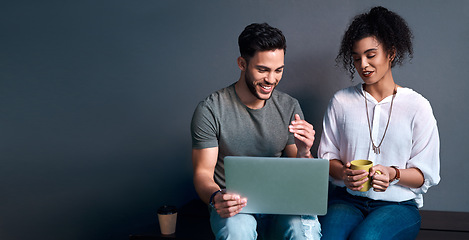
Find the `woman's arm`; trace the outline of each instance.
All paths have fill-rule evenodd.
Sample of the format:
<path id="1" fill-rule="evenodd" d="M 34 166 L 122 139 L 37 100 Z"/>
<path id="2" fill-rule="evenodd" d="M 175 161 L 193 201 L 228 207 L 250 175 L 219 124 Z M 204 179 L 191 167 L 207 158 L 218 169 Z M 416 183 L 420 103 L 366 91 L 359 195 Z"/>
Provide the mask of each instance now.
<path id="1" fill-rule="evenodd" d="M 400 169 L 396 170 L 395 168 L 387 166 L 377 165 L 370 168 L 370 176 L 372 176 L 372 186 L 374 191 L 381 192 L 386 190 L 393 181 L 395 181 L 399 170 L 399 182 L 396 184 L 407 187 L 412 188 L 418 188 L 422 186 L 424 182 L 424 177 L 421 171 L 417 168 Z M 380 170 L 380 174 L 375 173 Z"/>

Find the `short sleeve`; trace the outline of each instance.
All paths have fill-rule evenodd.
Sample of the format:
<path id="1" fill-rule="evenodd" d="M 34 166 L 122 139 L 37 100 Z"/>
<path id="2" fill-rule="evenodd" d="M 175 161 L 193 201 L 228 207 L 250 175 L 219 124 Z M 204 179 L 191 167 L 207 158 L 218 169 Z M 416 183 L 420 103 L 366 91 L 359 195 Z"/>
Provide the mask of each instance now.
<path id="1" fill-rule="evenodd" d="M 200 102 L 194 112 L 191 123 L 192 148 L 196 149 L 200 149 L 214 147 L 218 147 L 218 130 L 216 118 L 211 108 L 204 102 Z"/>

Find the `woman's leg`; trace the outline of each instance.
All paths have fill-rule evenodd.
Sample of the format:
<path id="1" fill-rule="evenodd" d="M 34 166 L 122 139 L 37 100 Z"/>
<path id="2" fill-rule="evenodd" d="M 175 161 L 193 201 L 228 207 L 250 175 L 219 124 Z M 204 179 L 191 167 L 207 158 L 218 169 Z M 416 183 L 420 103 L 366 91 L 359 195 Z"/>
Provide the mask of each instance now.
<path id="1" fill-rule="evenodd" d="M 353 232 L 350 239 L 358 239 L 362 240 L 371 239 L 415 239 L 418 234 L 420 228 L 421 218 L 418 209 L 413 201 L 408 201 L 403 203 L 394 203 L 390 204 L 389 202 L 384 205 L 378 206 L 373 208 L 365 219 Z"/>
<path id="2" fill-rule="evenodd" d="M 333 203 L 329 205 L 327 213 L 325 216 L 320 216 L 319 220 L 321 224 L 322 232 L 322 239 L 329 240 L 346 240 L 354 229 L 363 221 L 364 217 L 363 213 L 359 209 L 354 206 L 350 204 L 344 203 Z"/>
<path id="3" fill-rule="evenodd" d="M 348 239 L 350 234 L 363 220 L 365 218 L 362 210 L 363 200 L 353 198 L 347 191 L 345 187 L 335 187 L 330 190 L 329 200 L 327 214 L 324 216 L 319 216 L 319 222 L 321 223 L 322 233 L 322 239 L 328 239 L 335 240 Z"/>

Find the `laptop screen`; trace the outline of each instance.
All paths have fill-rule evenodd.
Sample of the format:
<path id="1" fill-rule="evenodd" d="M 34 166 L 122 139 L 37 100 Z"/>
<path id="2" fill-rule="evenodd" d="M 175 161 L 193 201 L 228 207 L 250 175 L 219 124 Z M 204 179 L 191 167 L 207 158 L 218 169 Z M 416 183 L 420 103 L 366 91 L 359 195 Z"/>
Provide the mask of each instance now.
<path id="1" fill-rule="evenodd" d="M 247 206 L 242 209 L 241 213 L 283 214 L 298 215 L 324 215 L 327 211 L 327 206 L 329 174 L 329 161 L 325 159 L 297 158 L 255 157 L 232 156 L 228 156 L 224 158 L 225 164 L 225 177 L 227 192 L 232 193 L 236 193 L 243 197 L 247 197 Z"/>

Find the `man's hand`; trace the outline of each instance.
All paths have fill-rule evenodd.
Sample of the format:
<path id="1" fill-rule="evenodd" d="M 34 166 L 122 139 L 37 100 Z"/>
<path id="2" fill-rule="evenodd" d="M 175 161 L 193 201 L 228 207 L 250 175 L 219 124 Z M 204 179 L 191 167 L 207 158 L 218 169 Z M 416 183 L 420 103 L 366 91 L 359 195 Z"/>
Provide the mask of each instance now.
<path id="1" fill-rule="evenodd" d="M 247 198 L 241 198 L 239 195 L 226 193 L 225 191 L 219 192 L 221 193 L 215 195 L 213 202 L 214 202 L 214 206 L 217 212 L 222 218 L 226 218 L 234 216 L 239 213 L 242 209 L 242 208 L 246 206 L 247 202 Z"/>
<path id="2" fill-rule="evenodd" d="M 295 120 L 291 122 L 291 125 L 289 125 L 289 131 L 294 134 L 295 138 L 295 143 L 297 147 L 298 151 L 297 153 L 297 157 L 305 157 L 309 158 L 312 157 L 310 150 L 314 142 L 315 137 L 315 131 L 312 125 L 306 121 L 301 119 L 299 115 L 295 113 Z"/>

